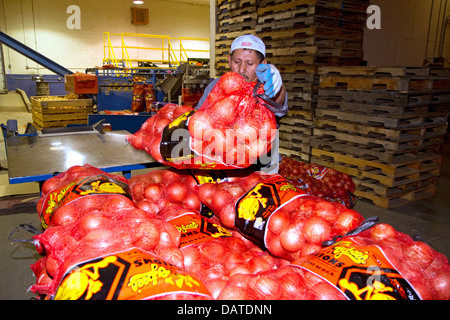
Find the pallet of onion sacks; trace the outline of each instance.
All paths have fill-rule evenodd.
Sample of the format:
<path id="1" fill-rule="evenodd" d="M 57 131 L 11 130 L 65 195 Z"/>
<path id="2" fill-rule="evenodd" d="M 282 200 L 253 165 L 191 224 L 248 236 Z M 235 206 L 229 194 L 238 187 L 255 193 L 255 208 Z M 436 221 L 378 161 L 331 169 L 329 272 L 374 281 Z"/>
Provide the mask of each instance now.
<path id="1" fill-rule="evenodd" d="M 220 300 L 233 299 L 252 300 L 256 299 L 289 300 L 386 299 L 409 300 L 450 298 L 450 268 L 447 258 L 423 242 L 416 241 L 387 224 L 380 223 L 338 203 L 305 193 L 295 182 L 280 175 L 243 170 L 221 171 L 158 169 L 126 179 L 122 176 L 109 174 L 89 165 L 75 166 L 46 181 L 37 207 L 42 223 L 42 231 L 33 236 L 32 240 L 42 257 L 31 267 L 36 276 L 36 283 L 29 289 L 42 299 L 119 299 L 197 299 Z"/>

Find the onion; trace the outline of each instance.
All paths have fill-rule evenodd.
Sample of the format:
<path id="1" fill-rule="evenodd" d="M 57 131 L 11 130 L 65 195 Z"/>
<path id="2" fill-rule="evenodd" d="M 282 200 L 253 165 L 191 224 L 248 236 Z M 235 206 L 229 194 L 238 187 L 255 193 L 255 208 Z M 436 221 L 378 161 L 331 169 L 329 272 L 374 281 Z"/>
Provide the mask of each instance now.
<path id="1" fill-rule="evenodd" d="M 314 216 L 306 220 L 304 227 L 304 236 L 305 240 L 313 244 L 321 245 L 323 241 L 329 240 L 331 232 L 331 227 L 329 223 L 325 219 L 321 217 Z"/>
<path id="2" fill-rule="evenodd" d="M 47 273 L 50 277 L 54 278 L 59 267 L 59 264 L 57 260 L 51 255 L 47 255 L 45 261 L 45 268 Z"/>
<path id="3" fill-rule="evenodd" d="M 175 247 L 165 247 L 167 248 L 160 249 L 156 251 L 156 253 L 160 258 L 166 262 L 170 263 L 180 268 L 184 268 L 184 260 L 183 255 L 180 249 Z"/>
<path id="4" fill-rule="evenodd" d="M 241 252 L 237 253 L 238 252 L 231 252 L 225 259 L 223 263 L 225 268 L 225 270 L 229 271 L 241 265 L 245 264 L 245 259 Z"/>
<path id="5" fill-rule="evenodd" d="M 436 297 L 440 300 L 449 300 L 450 298 L 450 271 L 447 266 L 447 269 L 445 273 L 444 272 L 436 275 L 431 281 L 431 286 L 436 290 L 438 297 Z"/>
<path id="6" fill-rule="evenodd" d="M 379 223 L 381 224 L 377 224 L 370 228 L 370 235 L 372 239 L 376 242 L 380 242 L 387 239 L 394 239 L 396 235 L 397 231 L 391 225 L 383 223 Z"/>
<path id="7" fill-rule="evenodd" d="M 279 281 L 282 287 L 282 291 L 283 295 L 282 299 L 297 300 L 305 300 L 305 290 L 306 292 L 305 282 L 303 278 L 300 274 L 296 272 L 294 268 L 289 267 L 288 269 L 292 269 L 291 272 L 282 275 L 279 279 Z"/>
<path id="8" fill-rule="evenodd" d="M 78 218 L 78 213 L 74 205 L 68 204 L 67 204 L 58 208 L 55 212 L 50 222 L 48 222 L 48 225 L 60 226 L 68 224 L 73 222 L 77 220 Z"/>
<path id="9" fill-rule="evenodd" d="M 160 211 L 158 205 L 153 202 L 151 202 L 147 200 L 141 200 L 136 204 L 138 208 L 139 208 L 151 215 L 157 215 Z"/>
<path id="10" fill-rule="evenodd" d="M 284 249 L 292 253 L 299 251 L 300 251 L 303 246 L 305 242 L 302 235 L 301 231 L 293 228 L 290 228 L 281 234 L 280 239 L 280 243 Z"/>
<path id="11" fill-rule="evenodd" d="M 290 219 L 288 215 L 283 212 L 285 211 L 279 210 L 278 210 L 271 215 L 269 219 L 268 226 L 269 230 L 275 234 L 279 235 L 281 233 L 286 230 L 290 223 Z"/>
<path id="12" fill-rule="evenodd" d="M 222 76 L 220 80 L 220 88 L 223 92 L 223 94 L 228 95 L 241 90 L 244 86 L 244 81 L 243 77 L 233 72 L 228 72 L 223 75 Z"/>
<path id="13" fill-rule="evenodd" d="M 160 118 L 156 120 L 155 124 L 156 132 L 153 134 L 157 134 L 162 132 L 166 126 L 170 124 L 171 120 L 163 118 Z"/>
<path id="14" fill-rule="evenodd" d="M 135 231 L 135 234 L 138 240 L 135 243 L 136 246 L 149 250 L 154 248 L 159 243 L 160 239 L 160 233 L 156 225 L 151 221 L 147 221 L 140 224 Z"/>
<path id="15" fill-rule="evenodd" d="M 228 203 L 227 205 L 220 210 L 219 215 L 220 220 L 223 226 L 230 229 L 234 229 L 235 227 L 235 216 L 236 218 L 235 205 L 232 203 Z"/>
<path id="16" fill-rule="evenodd" d="M 217 190 L 217 184 L 211 183 L 206 183 L 199 186 L 197 194 L 201 202 L 208 206 L 211 206 L 211 202 L 213 196 Z"/>
<path id="17" fill-rule="evenodd" d="M 173 119 L 177 118 L 182 115 L 193 110 L 191 106 L 185 105 L 176 105 L 176 107 L 173 111 Z"/>
<path id="18" fill-rule="evenodd" d="M 322 249 L 322 247 L 321 245 L 313 244 L 305 244 L 302 248 L 301 253 L 301 257 L 308 256 L 308 255 L 316 253 L 318 250 Z"/>
<path id="19" fill-rule="evenodd" d="M 315 215 L 323 218 L 329 222 L 330 224 L 334 223 L 336 219 L 338 214 L 334 205 L 330 202 L 323 200 L 324 201 L 319 201 L 313 206 L 312 211 L 312 215 Z"/>
<path id="20" fill-rule="evenodd" d="M 265 244 L 266 246 L 268 251 L 273 255 L 277 257 L 281 257 L 284 258 L 288 253 L 281 244 L 280 239 L 280 237 L 270 232 L 270 230 L 266 233 Z"/>
<path id="21" fill-rule="evenodd" d="M 300 198 L 300 202 L 298 206 L 298 211 L 301 212 L 303 217 L 306 218 L 310 216 L 311 216 L 313 207 L 317 202 L 318 200 L 318 198 L 314 197 L 309 197 L 305 196 Z"/>
<path id="22" fill-rule="evenodd" d="M 202 260 L 201 259 L 201 255 L 198 249 L 194 246 L 186 246 L 181 249 L 182 252 L 184 256 L 184 265 L 186 269 L 192 272 L 199 274 L 203 269 L 201 264 Z"/>
<path id="23" fill-rule="evenodd" d="M 214 241 L 210 241 L 208 242 L 202 243 L 202 245 L 198 248 L 202 256 L 203 256 L 210 261 L 211 261 L 215 264 L 217 262 L 222 262 L 227 253 L 225 247 L 220 243 Z"/>
<path id="24" fill-rule="evenodd" d="M 129 208 L 130 209 L 135 208 L 135 205 L 133 201 L 127 197 L 122 195 L 110 195 L 108 199 L 103 205 L 101 209 L 105 211 L 114 212 L 124 210 Z"/>
<path id="25" fill-rule="evenodd" d="M 153 170 L 146 174 L 146 175 L 152 183 L 158 184 L 162 182 L 163 180 L 163 170 Z"/>
<path id="26" fill-rule="evenodd" d="M 340 234 L 344 234 L 352 230 L 358 226 L 363 220 L 363 217 L 357 212 L 353 210 L 349 209 L 345 209 L 339 213 L 334 224 L 334 228 L 336 228 Z"/>
<path id="27" fill-rule="evenodd" d="M 199 110 L 193 115 L 189 118 L 188 129 L 189 133 L 193 139 L 201 141 L 208 141 L 211 139 L 212 131 L 213 133 L 211 124 L 210 119 L 207 115 L 207 113 Z"/>
<path id="28" fill-rule="evenodd" d="M 235 135 L 237 139 L 237 143 L 240 144 L 247 146 L 256 141 L 257 141 L 258 137 L 258 133 L 257 128 L 246 122 L 242 121 L 236 123 L 235 128 Z"/>
<path id="29" fill-rule="evenodd" d="M 85 247 L 92 250 L 105 250 L 113 246 L 118 242 L 121 242 L 122 240 L 118 238 L 116 232 L 112 230 L 103 227 L 94 229 L 87 233 L 83 238 L 81 242 L 80 247 Z"/>
<path id="30" fill-rule="evenodd" d="M 227 190 L 231 195 L 231 196 L 235 203 L 244 193 L 244 191 L 243 189 L 240 185 L 236 184 L 237 185 L 233 184 L 231 187 L 227 188 Z"/>
<path id="31" fill-rule="evenodd" d="M 189 192 L 191 193 L 188 193 L 183 202 L 183 206 L 187 209 L 191 210 L 197 213 L 199 213 L 201 209 L 201 203 L 198 197 L 195 193 Z"/>
<path id="32" fill-rule="evenodd" d="M 225 279 L 217 278 L 213 278 L 215 279 L 212 279 L 204 281 L 204 283 L 210 293 L 214 299 L 217 299 L 220 293 L 225 287 L 227 285 L 227 281 L 223 280 Z"/>
<path id="33" fill-rule="evenodd" d="M 346 300 L 343 294 L 334 287 L 326 282 L 321 282 L 316 285 L 312 288 L 309 289 L 316 295 L 316 299 L 319 300 Z"/>
<path id="34" fill-rule="evenodd" d="M 80 221 L 78 225 L 78 229 L 79 228 L 81 232 L 86 233 L 91 231 L 91 230 L 99 228 L 103 226 L 109 221 L 109 217 L 102 212 L 98 211 L 94 211 L 85 215 Z"/>
<path id="35" fill-rule="evenodd" d="M 162 182 L 166 185 L 170 184 L 172 182 L 179 182 L 180 178 L 180 175 L 173 170 L 162 170 L 161 175 Z"/>
<path id="36" fill-rule="evenodd" d="M 181 182 L 176 181 L 171 183 L 167 186 L 165 190 L 165 194 L 168 200 L 172 202 L 182 202 L 185 198 L 187 193 L 187 189 L 185 184 Z"/>
<path id="37" fill-rule="evenodd" d="M 261 272 L 266 271 L 271 269 L 271 265 L 262 257 L 255 257 L 249 261 L 247 265 L 251 273 L 254 274 Z"/>
<path id="38" fill-rule="evenodd" d="M 225 272 L 224 269 L 225 269 L 223 265 L 219 264 L 215 264 L 210 267 L 206 269 L 203 268 L 203 270 L 201 272 L 202 279 L 207 280 L 213 279 L 220 278 L 224 277 Z"/>
<path id="39" fill-rule="evenodd" d="M 211 209 L 215 212 L 219 212 L 225 207 L 229 204 L 230 204 L 232 200 L 232 196 L 231 195 L 227 190 L 221 189 L 214 193 L 212 197 L 211 204 Z"/>
<path id="40" fill-rule="evenodd" d="M 282 293 L 282 287 L 279 281 L 268 276 L 259 276 L 248 284 L 257 299 L 266 299 L 277 300 L 281 297 Z"/>
<path id="41" fill-rule="evenodd" d="M 256 159 L 261 156 L 266 154 L 270 145 L 265 141 L 257 139 L 257 140 L 249 144 L 248 149 L 248 154 L 250 159 Z"/>
<path id="42" fill-rule="evenodd" d="M 158 201 L 163 195 L 163 190 L 159 184 L 155 183 L 151 183 L 147 185 L 144 191 L 144 195 L 147 200 L 154 202 Z"/>
<path id="43" fill-rule="evenodd" d="M 411 244 L 405 247 L 404 251 L 406 256 L 417 264 L 421 268 L 427 268 L 433 261 L 436 255 L 436 253 L 430 246 L 423 242 L 419 241 L 416 241 Z"/>
<path id="44" fill-rule="evenodd" d="M 223 289 L 217 297 L 217 300 L 247 300 L 248 296 L 247 291 L 243 288 L 236 286 L 232 285 L 228 285 Z"/>
<path id="45" fill-rule="evenodd" d="M 263 140 L 268 142 L 273 141 L 273 140 L 276 136 L 277 131 L 276 122 L 274 121 L 264 121 L 261 125 L 261 127 L 259 131 L 259 138 Z"/>
<path id="46" fill-rule="evenodd" d="M 240 265 L 232 269 L 228 272 L 228 277 L 231 277 L 237 275 L 248 275 L 252 273 L 246 265 Z"/>
<path id="47" fill-rule="evenodd" d="M 229 96 L 225 96 L 222 100 L 217 101 L 211 106 L 209 111 L 211 116 L 211 123 L 213 123 L 215 127 L 219 126 L 220 127 L 226 126 L 230 124 L 235 121 L 237 115 L 237 111 L 235 105 L 240 101 L 240 96 L 233 95 Z"/>

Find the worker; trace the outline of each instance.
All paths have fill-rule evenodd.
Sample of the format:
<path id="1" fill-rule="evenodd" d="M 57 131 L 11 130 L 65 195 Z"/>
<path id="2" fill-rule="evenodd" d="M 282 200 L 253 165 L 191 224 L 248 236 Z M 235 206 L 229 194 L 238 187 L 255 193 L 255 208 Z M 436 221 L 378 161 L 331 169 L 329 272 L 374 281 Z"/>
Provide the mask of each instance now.
<path id="1" fill-rule="evenodd" d="M 264 86 L 264 91 L 267 96 L 282 106 L 284 111 L 274 112 L 278 122 L 280 117 L 284 116 L 287 112 L 287 92 L 283 84 L 279 70 L 273 64 L 268 64 L 265 58 L 265 45 L 261 39 L 256 36 L 249 34 L 238 37 L 231 43 L 231 53 L 228 59 L 229 65 L 232 72 L 240 73 L 247 83 L 261 81 Z M 272 174 L 278 172 L 278 166 L 281 159 L 278 151 L 279 145 L 279 137 L 277 133 L 270 152 L 270 163 L 258 163 L 252 166 L 253 169 L 263 171 Z M 218 77 L 209 83 L 197 105 L 196 109 L 200 108 L 213 88 L 221 77 Z"/>

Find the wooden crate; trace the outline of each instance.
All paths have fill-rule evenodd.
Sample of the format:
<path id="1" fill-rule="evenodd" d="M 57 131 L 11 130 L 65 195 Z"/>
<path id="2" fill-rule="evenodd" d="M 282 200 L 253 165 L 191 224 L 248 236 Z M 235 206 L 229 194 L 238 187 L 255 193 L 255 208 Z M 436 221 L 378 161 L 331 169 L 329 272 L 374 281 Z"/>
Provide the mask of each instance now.
<path id="1" fill-rule="evenodd" d="M 304 151 L 306 152 L 295 150 L 294 150 L 283 148 L 280 145 L 279 151 L 280 155 L 292 158 L 300 161 L 309 163 L 311 157 L 310 150 Z"/>
<path id="2" fill-rule="evenodd" d="M 89 114 L 93 113 L 93 101 L 90 99 L 66 99 L 62 96 L 50 96 L 46 97 L 31 97 L 33 124 L 39 129 L 57 127 L 63 127 L 69 124 L 87 124 Z"/>
<path id="3" fill-rule="evenodd" d="M 421 153 L 414 159 L 404 159 L 394 164 L 384 164 L 377 161 L 366 160 L 336 152 L 325 151 L 320 149 L 312 148 L 311 155 L 311 162 L 330 167 L 350 175 L 356 185 L 355 195 L 362 198 L 368 199 L 378 206 L 387 209 L 434 195 L 437 182 L 441 171 L 442 161 L 442 156 L 435 153 Z"/>

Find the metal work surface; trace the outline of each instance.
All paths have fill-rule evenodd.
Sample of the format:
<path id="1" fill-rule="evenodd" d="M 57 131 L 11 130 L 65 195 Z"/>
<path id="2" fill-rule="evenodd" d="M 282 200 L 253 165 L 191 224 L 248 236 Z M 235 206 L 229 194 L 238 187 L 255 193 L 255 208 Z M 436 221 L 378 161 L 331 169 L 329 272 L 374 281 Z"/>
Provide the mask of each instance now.
<path id="1" fill-rule="evenodd" d="M 66 171 L 72 166 L 88 164 L 108 172 L 128 171 L 146 168 L 158 164 L 146 151 L 136 149 L 126 141 L 125 137 L 130 134 L 127 130 L 106 132 L 102 134 L 98 133 L 83 133 L 55 136 L 15 136 L 6 138 L 9 178 L 10 184 L 45 180 L 58 173 Z"/>

